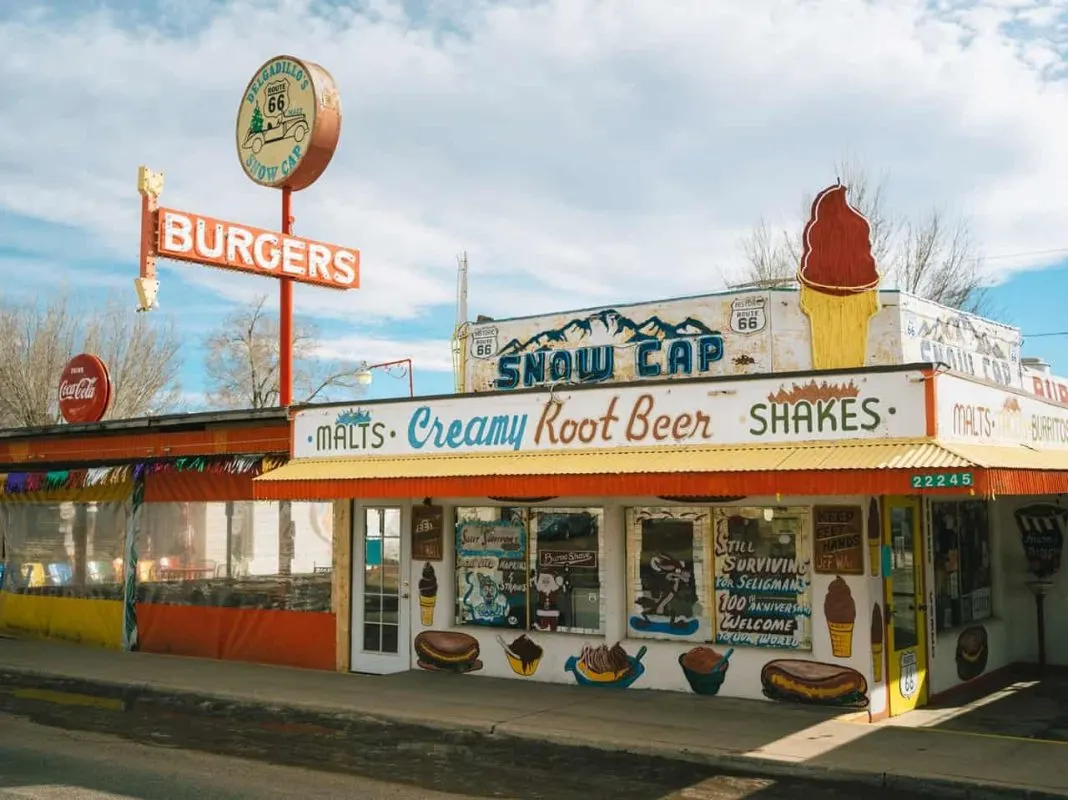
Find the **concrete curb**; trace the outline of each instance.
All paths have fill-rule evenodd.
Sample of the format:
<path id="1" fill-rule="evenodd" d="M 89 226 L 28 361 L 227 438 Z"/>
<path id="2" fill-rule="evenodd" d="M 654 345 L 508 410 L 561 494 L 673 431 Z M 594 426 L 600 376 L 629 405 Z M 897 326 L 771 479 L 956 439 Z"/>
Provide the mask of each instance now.
<path id="1" fill-rule="evenodd" d="M 626 744 L 580 740 L 570 734 L 497 730 L 500 725 L 434 720 L 407 714 L 377 714 L 296 703 L 281 703 L 271 699 L 258 700 L 217 692 L 176 689 L 142 683 L 76 678 L 44 672 L 0 668 L 0 695 L 9 694 L 29 701 L 89 705 L 82 698 L 95 698 L 120 704 L 124 712 L 147 708 L 253 722 L 279 721 L 333 730 L 360 728 L 373 739 L 385 733 L 416 742 L 425 739 L 460 747 L 472 747 L 485 740 L 522 742 L 526 745 L 618 753 L 695 764 L 738 776 L 776 778 L 888 788 L 906 794 L 921 793 L 965 800 L 1064 800 L 1068 794 L 1016 787 L 981 784 L 963 779 L 931 778 L 891 772 L 872 772 L 794 763 L 729 752 L 716 753 L 668 749 L 654 745 Z"/>

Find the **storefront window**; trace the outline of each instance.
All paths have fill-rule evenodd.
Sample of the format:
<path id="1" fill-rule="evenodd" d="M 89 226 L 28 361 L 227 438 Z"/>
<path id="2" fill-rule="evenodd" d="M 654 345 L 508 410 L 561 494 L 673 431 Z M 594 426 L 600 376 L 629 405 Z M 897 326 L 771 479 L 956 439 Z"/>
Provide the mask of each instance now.
<path id="1" fill-rule="evenodd" d="M 105 599 L 122 599 L 122 570 L 126 523 L 126 507 L 124 503 L 84 503 L 62 502 L 13 504 L 5 507 L 4 554 L 6 559 L 4 586 L 6 591 L 40 595 Z"/>
<path id="2" fill-rule="evenodd" d="M 635 638 L 708 641 L 711 637 L 710 510 L 691 508 L 638 508 L 627 510 L 627 529 L 628 636 Z"/>
<path id="3" fill-rule="evenodd" d="M 603 629 L 603 612 L 600 588 L 602 512 L 598 509 L 461 508 L 457 510 L 457 623 L 507 628 L 597 634 Z"/>
<path id="4" fill-rule="evenodd" d="M 936 630 L 941 631 L 989 618 L 992 614 L 992 589 L 988 505 L 982 501 L 931 503 L 936 595 Z"/>
<path id="5" fill-rule="evenodd" d="M 716 642 L 720 644 L 775 648 L 811 649 L 811 616 L 810 513 L 808 508 L 739 508 L 719 508 L 715 512 L 715 592 Z"/>
<path id="6" fill-rule="evenodd" d="M 323 611 L 331 610 L 332 528 L 332 503 L 234 501 L 203 503 L 146 503 L 143 509 L 139 543 L 138 575 L 140 584 L 139 599 L 143 602 L 292 610 Z"/>

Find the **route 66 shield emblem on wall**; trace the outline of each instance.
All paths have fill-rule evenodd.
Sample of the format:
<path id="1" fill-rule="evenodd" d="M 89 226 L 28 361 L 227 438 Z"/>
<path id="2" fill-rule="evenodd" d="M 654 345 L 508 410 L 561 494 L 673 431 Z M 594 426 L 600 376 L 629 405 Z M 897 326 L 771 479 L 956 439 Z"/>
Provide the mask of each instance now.
<path id="1" fill-rule="evenodd" d="M 762 331 L 767 326 L 766 303 L 766 298 L 762 296 L 739 297 L 732 302 L 731 308 L 730 327 L 733 332 L 741 334 L 750 334 Z"/>

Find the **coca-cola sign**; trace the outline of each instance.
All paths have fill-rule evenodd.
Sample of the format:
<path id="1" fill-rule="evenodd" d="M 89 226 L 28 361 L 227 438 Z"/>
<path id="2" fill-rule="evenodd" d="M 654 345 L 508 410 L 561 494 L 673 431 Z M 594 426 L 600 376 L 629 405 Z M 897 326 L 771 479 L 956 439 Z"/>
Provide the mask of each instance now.
<path id="1" fill-rule="evenodd" d="M 59 385 L 59 410 L 62 417 L 69 423 L 87 423 L 100 421 L 108 410 L 112 397 L 112 387 L 108 369 L 102 360 L 92 354 L 79 354 L 69 361 L 61 374 Z"/>

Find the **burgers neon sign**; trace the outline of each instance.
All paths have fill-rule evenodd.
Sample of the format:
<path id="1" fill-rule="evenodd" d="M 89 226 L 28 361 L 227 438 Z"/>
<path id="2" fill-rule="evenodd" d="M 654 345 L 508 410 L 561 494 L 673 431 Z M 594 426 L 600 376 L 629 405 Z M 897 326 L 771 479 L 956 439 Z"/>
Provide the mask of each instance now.
<path id="1" fill-rule="evenodd" d="M 140 166 L 137 186 L 142 198 L 140 272 L 135 284 L 142 312 L 155 308 L 158 291 L 155 262 L 161 258 L 277 278 L 280 282 L 280 405 L 289 406 L 292 400 L 293 328 L 292 317 L 292 284 L 298 282 L 341 291 L 359 288 L 359 250 L 292 236 L 291 194 L 315 183 L 331 161 L 340 135 L 342 105 L 331 73 L 316 64 L 285 55 L 270 59 L 257 70 L 243 92 L 236 119 L 235 140 L 238 158 L 247 177 L 258 185 L 281 190 L 282 221 L 280 233 L 157 205 L 163 186 L 163 175 Z"/>

